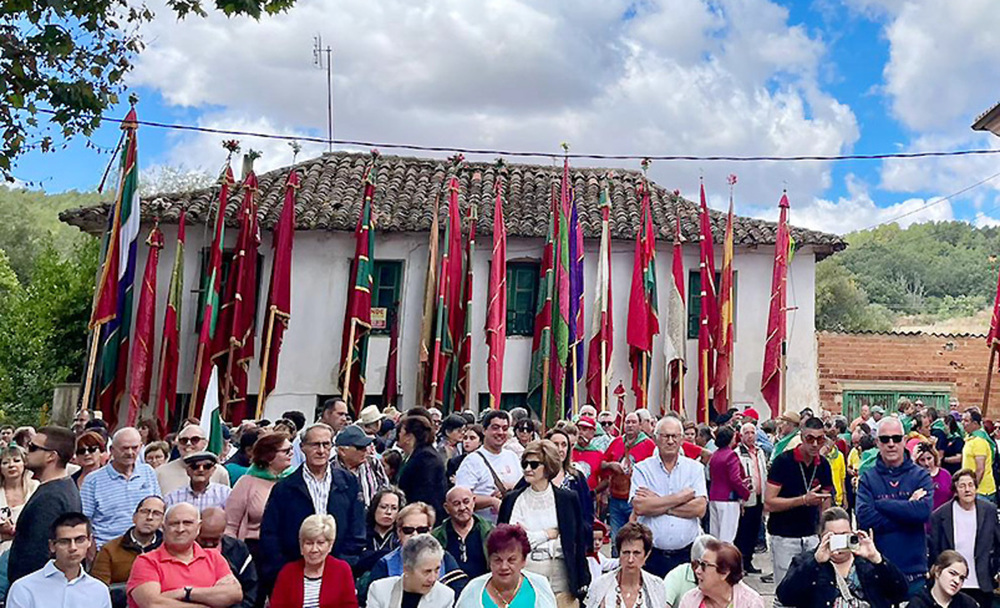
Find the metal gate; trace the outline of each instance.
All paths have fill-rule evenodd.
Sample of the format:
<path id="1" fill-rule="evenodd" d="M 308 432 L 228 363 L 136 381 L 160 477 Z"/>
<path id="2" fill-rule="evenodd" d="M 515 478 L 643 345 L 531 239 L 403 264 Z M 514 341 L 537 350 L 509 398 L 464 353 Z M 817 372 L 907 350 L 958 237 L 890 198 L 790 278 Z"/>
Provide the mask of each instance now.
<path id="1" fill-rule="evenodd" d="M 842 404 L 843 413 L 849 422 L 858 416 L 862 405 L 866 404 L 872 407 L 877 405 L 883 407 L 887 414 L 897 411 L 897 405 L 900 399 L 905 397 L 911 401 L 921 400 L 925 406 L 933 407 L 940 413 L 948 410 L 951 395 L 947 392 L 935 391 L 904 390 L 900 391 L 884 390 L 844 390 Z"/>

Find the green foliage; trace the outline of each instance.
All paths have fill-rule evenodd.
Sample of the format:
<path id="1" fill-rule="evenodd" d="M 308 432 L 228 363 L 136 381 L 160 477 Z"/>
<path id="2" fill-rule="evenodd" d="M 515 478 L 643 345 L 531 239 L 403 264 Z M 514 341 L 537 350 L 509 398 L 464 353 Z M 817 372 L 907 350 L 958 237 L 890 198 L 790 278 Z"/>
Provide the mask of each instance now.
<path id="1" fill-rule="evenodd" d="M 816 311 L 815 326 L 819 330 L 851 332 L 858 331 L 887 331 L 893 327 L 893 314 L 883 306 L 869 303 L 868 297 L 863 290 L 859 288 L 855 276 L 840 262 L 839 255 L 822 261 L 816 265 Z"/>
<path id="2" fill-rule="evenodd" d="M 131 70 L 134 56 L 144 48 L 140 29 L 155 16 L 144 4 L 121 0 L 4 0 L 0 14 L 0 130 L 3 134 L 3 150 L 0 154 L 0 173 L 10 182 L 12 162 L 23 153 L 35 148 L 48 152 L 57 146 L 52 130 L 61 139 L 68 139 L 78 134 L 88 136 L 101 124 L 100 114 L 116 103 L 124 87 L 124 76 Z M 272 14 L 287 10 L 295 0 L 215 0 L 216 8 L 229 16 L 248 15 L 256 19 L 264 13 Z M 207 14 L 200 0 L 167 0 L 174 17 L 182 18 L 191 13 L 202 16 Z M 46 109 L 44 122 L 39 120 L 40 108 Z"/>

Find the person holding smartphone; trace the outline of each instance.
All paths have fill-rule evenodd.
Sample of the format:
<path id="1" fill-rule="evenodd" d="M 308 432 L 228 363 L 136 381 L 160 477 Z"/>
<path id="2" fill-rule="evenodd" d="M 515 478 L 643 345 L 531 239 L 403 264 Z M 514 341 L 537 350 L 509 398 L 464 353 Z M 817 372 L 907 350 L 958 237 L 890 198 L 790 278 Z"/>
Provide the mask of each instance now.
<path id="1" fill-rule="evenodd" d="M 838 507 L 833 507 L 822 512 L 818 529 L 821 540 L 815 551 L 802 553 L 794 559 L 786 575 L 776 589 L 776 597 L 783 606 L 798 608 L 814 608 L 840 606 L 851 607 L 889 608 L 907 599 L 908 585 L 904 574 L 880 553 L 875 544 L 871 532 L 853 530 L 848 512 Z"/>

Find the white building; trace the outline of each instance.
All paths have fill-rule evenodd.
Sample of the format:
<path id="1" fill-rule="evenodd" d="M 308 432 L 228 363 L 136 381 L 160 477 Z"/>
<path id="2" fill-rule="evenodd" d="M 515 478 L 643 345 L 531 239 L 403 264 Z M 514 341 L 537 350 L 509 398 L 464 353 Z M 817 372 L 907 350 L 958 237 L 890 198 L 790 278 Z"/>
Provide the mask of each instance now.
<path id="1" fill-rule="evenodd" d="M 361 200 L 361 174 L 369 156 L 334 152 L 293 166 L 302 173 L 293 261 L 292 316 L 281 352 L 277 386 L 266 405 L 265 417 L 273 418 L 290 409 L 302 410 L 309 417 L 324 398 L 338 393 L 337 377 L 355 225 Z M 399 385 L 401 406 L 414 405 L 429 229 L 433 204 L 450 169 L 447 161 L 397 157 L 381 157 L 375 203 L 377 275 L 373 306 L 399 300 Z M 775 223 L 739 217 L 735 225 L 735 344 L 732 402 L 768 411 L 759 391 L 770 290 Z M 215 188 L 143 200 L 144 237 L 154 208 L 159 209 L 166 245 L 161 255 L 158 279 L 156 354 L 176 240 L 176 221 L 182 206 L 188 211 L 181 364 L 178 391 L 186 396 L 192 389 L 202 251 L 209 245 L 203 225 L 209 205 L 217 201 Z M 793 408 L 818 405 L 817 357 L 814 330 L 814 262 L 845 246 L 838 236 L 795 228 L 792 232 L 797 246 L 788 279 L 789 333 L 788 358 L 788 404 Z M 522 303 L 531 300 L 547 227 L 551 183 L 559 178 L 562 169 L 549 166 L 508 165 L 505 216 L 508 232 L 508 288 L 520 290 Z M 630 390 L 631 372 L 627 357 L 626 330 L 635 233 L 640 211 L 634 188 L 642 175 L 616 169 L 611 177 L 614 326 L 611 385 L 622 382 Z M 471 202 L 478 205 L 479 216 L 474 275 L 472 373 L 473 394 L 487 395 L 485 324 L 492 230 L 494 165 L 471 163 L 460 169 L 462 218 Z M 684 239 L 684 265 L 689 277 L 686 296 L 691 303 L 691 277 L 698 281 L 698 206 L 654 184 L 652 195 L 654 222 L 658 231 L 657 268 L 661 329 L 665 331 L 666 291 L 669 287 L 674 219 L 679 213 Z M 527 312 L 510 291 L 503 389 L 507 403 L 517 403 L 527 391 L 531 355 L 533 300 Z M 589 339 L 600 220 L 598 193 L 608 170 L 577 168 L 571 170 L 586 241 L 585 274 L 585 326 Z M 259 176 L 262 268 L 258 320 L 262 319 L 272 256 L 270 232 L 280 213 L 288 167 Z M 389 337 L 375 334 L 369 342 L 367 395 L 378 402 L 383 388 Z M 97 234 L 105 224 L 106 206 L 67 211 L 60 217 L 66 222 Z M 664 332 L 654 343 L 650 396 L 654 409 L 664 400 Z M 689 331 L 685 395 L 689 414 L 695 410 L 697 338 Z M 229 198 L 226 245 L 231 247 L 236 239 L 235 219 L 241 198 L 240 190 Z M 712 211 L 717 263 L 721 262 L 725 215 Z M 250 393 L 256 394 L 260 370 L 251 368 Z M 141 245 L 137 266 L 137 283 L 145 263 L 146 247 Z M 528 335 L 514 335 L 519 327 Z M 629 408 L 635 399 L 629 390 Z"/>

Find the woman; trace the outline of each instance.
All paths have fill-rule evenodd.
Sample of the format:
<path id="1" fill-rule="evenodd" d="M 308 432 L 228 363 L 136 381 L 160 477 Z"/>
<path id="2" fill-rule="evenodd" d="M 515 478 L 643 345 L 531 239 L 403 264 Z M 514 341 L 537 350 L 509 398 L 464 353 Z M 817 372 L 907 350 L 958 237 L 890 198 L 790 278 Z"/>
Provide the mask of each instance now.
<path id="1" fill-rule="evenodd" d="M 842 508 L 846 508 L 846 486 L 847 474 L 846 459 L 844 455 L 837 447 L 835 438 L 828 435 L 822 448 L 820 453 L 827 461 L 831 469 L 831 475 L 834 486 L 833 506 L 838 506 Z"/>
<path id="2" fill-rule="evenodd" d="M 709 461 L 709 476 L 712 482 L 709 486 L 710 535 L 726 542 L 732 542 L 735 538 L 741 514 L 741 501 L 747 500 L 750 496 L 749 481 L 745 476 L 739 456 L 731 447 L 734 436 L 733 428 L 727 426 L 720 426 L 715 435 L 716 449 Z"/>
<path id="3" fill-rule="evenodd" d="M 697 587 L 689 591 L 680 599 L 679 608 L 764 608 L 763 600 L 759 594 L 743 582 L 742 556 L 737 548 L 731 543 L 713 540 L 706 543 L 702 559 L 691 564 L 699 583 Z"/>
<path id="4" fill-rule="evenodd" d="M 329 555 L 336 537 L 337 526 L 333 516 L 315 514 L 307 517 L 300 526 L 299 541 L 302 559 L 286 564 L 278 574 L 270 601 L 270 608 L 301 608 L 305 606 L 321 608 L 357 608 L 358 603 L 350 566 L 345 562 Z"/>
<path id="5" fill-rule="evenodd" d="M 25 504 L 38 487 L 39 483 L 25 468 L 25 460 L 26 452 L 13 442 L 0 452 L 0 476 L 2 476 L 3 491 L 0 495 L 0 521 L 7 520 L 16 525 L 19 516 Z M 0 543 L 0 553 L 7 551 L 12 543 L 11 539 Z"/>
<path id="6" fill-rule="evenodd" d="M 157 422 L 149 419 L 143 419 L 138 422 L 136 427 L 140 434 L 142 446 L 146 446 L 161 439 Z"/>
<path id="7" fill-rule="evenodd" d="M 552 479 L 552 483 L 556 486 L 573 492 L 577 495 L 580 506 L 581 517 L 584 523 L 584 529 L 582 533 L 585 538 L 590 538 L 592 534 L 594 517 L 594 496 L 588 485 L 586 477 L 575 468 L 575 463 L 572 462 L 571 436 L 568 427 L 573 425 L 568 422 L 566 427 L 552 429 L 546 435 L 546 439 L 550 440 L 556 446 L 561 464 L 559 473 Z"/>
<path id="8" fill-rule="evenodd" d="M 905 577 L 897 567 L 883 559 L 870 536 L 864 531 L 853 532 L 848 513 L 839 507 L 832 507 L 821 514 L 819 526 L 820 543 L 815 552 L 803 552 L 794 558 L 786 576 L 777 587 L 776 596 L 784 607 L 811 608 L 856 605 L 851 602 L 866 602 L 872 608 L 889 608 L 907 599 L 908 587 Z M 856 535 L 857 545 L 851 542 Z"/>
<path id="9" fill-rule="evenodd" d="M 952 479 L 954 498 L 933 512 L 930 520 L 929 555 L 934 556 L 948 550 L 957 550 L 968 564 L 973 564 L 962 585 L 962 590 L 981 606 L 990 607 L 995 585 L 993 577 L 997 570 L 1000 559 L 1000 526 L 997 521 L 997 508 L 991 501 L 979 496 L 976 490 L 975 473 L 969 469 L 962 469 L 956 473 Z"/>
<path id="10" fill-rule="evenodd" d="M 465 457 L 481 447 L 484 440 L 485 432 L 481 424 L 476 423 L 466 425 L 463 432 L 462 447 L 461 454 L 453 457 L 447 461 L 447 473 L 450 483 L 454 483 L 454 478 L 460 465 Z"/>
<path id="11" fill-rule="evenodd" d="M 456 603 L 456 608 L 557 608 L 556 599 L 546 578 L 525 569 L 526 559 L 531 550 L 527 534 L 522 527 L 500 523 L 490 534 L 487 540 L 487 556 L 490 572 L 469 581 Z"/>
<path id="12" fill-rule="evenodd" d="M 153 468 L 156 469 L 167 461 L 167 457 L 170 451 L 170 445 L 165 441 L 155 441 L 145 446 L 143 450 L 144 457 L 144 461 Z"/>
<path id="13" fill-rule="evenodd" d="M 503 498 L 498 515 L 498 523 L 518 524 L 526 531 L 531 550 L 525 569 L 547 578 L 561 608 L 575 606 L 584 596 L 591 579 L 586 558 L 590 537 L 581 537 L 581 530 L 585 529 L 577 496 L 571 492 L 554 486 L 551 482 L 563 469 L 556 446 L 549 439 L 529 443 L 520 457 L 526 486 L 515 488 Z"/>
<path id="14" fill-rule="evenodd" d="M 367 528 L 366 543 L 357 562 L 353 566 L 354 573 L 356 578 L 368 572 L 380 558 L 397 548 L 399 544 L 396 532 L 396 521 L 399 511 L 406 505 L 405 496 L 399 489 L 392 487 L 385 487 L 376 492 L 367 510 Z"/>
<path id="15" fill-rule="evenodd" d="M 451 608 L 454 602 L 454 590 L 437 580 L 444 553 L 443 549 L 436 539 L 429 534 L 418 534 L 409 539 L 402 548 L 403 575 L 399 576 L 392 576 L 373 582 L 368 589 L 367 608 Z"/>
<path id="16" fill-rule="evenodd" d="M 444 510 L 444 501 L 447 488 L 444 463 L 433 445 L 433 425 L 426 417 L 419 415 L 407 415 L 400 422 L 397 444 L 407 456 L 399 472 L 397 486 L 411 502 L 425 502 L 434 508 L 438 521 L 442 521 L 447 515 Z"/>
<path id="17" fill-rule="evenodd" d="M 535 424 L 530 418 L 523 418 L 515 423 L 513 428 L 514 434 L 518 442 L 522 447 L 526 447 L 528 444 L 537 439 Z"/>
<path id="18" fill-rule="evenodd" d="M 258 546 L 260 535 L 260 527 L 265 507 L 272 489 L 277 481 L 291 474 L 292 445 L 284 434 L 271 432 L 259 436 L 252 449 L 252 463 L 246 474 L 240 477 L 227 500 L 225 510 L 227 523 L 226 534 L 245 541 L 255 560 L 259 561 Z"/>
<path id="19" fill-rule="evenodd" d="M 106 451 L 106 443 L 101 435 L 92 431 L 83 432 L 77 439 L 74 462 L 81 468 L 70 476 L 76 483 L 78 488 L 82 488 L 83 481 L 87 475 L 103 466 L 103 457 Z"/>
<path id="20" fill-rule="evenodd" d="M 462 453 L 462 445 L 464 437 L 464 430 L 466 425 L 465 418 L 458 414 L 449 414 L 441 423 L 439 440 L 436 447 L 441 456 L 446 462 Z"/>
<path id="21" fill-rule="evenodd" d="M 956 551 L 946 550 L 939 555 L 929 573 L 930 586 L 924 588 L 914 597 L 910 600 L 908 606 L 912 608 L 977 608 L 978 603 L 960 590 L 969 572 L 968 564 L 963 556 Z"/>
<path id="22" fill-rule="evenodd" d="M 927 440 L 916 443 L 910 455 L 916 464 L 928 472 L 934 485 L 934 490 L 932 511 L 937 509 L 951 499 L 953 495 L 952 482 L 952 475 L 946 470 L 940 466 L 940 456 L 932 441 Z M 930 528 L 928 524 L 928 532 Z"/>
<path id="23" fill-rule="evenodd" d="M 619 560 L 619 567 L 593 580 L 589 588 L 584 604 L 585 608 L 661 608 L 666 605 L 666 592 L 663 580 L 642 570 L 652 549 L 652 534 L 649 528 L 642 524 L 634 523 L 626 523 L 619 531 L 615 539 Z"/>
<path id="24" fill-rule="evenodd" d="M 942 418 L 947 431 L 947 437 L 942 451 L 941 466 L 953 475 L 961 469 L 962 458 L 962 454 L 964 446 L 964 434 L 955 417 L 951 415 L 947 415 Z"/>
<path id="25" fill-rule="evenodd" d="M 16 429 L 12 438 L 12 443 L 26 450 L 36 432 L 33 426 L 23 426 Z"/>

